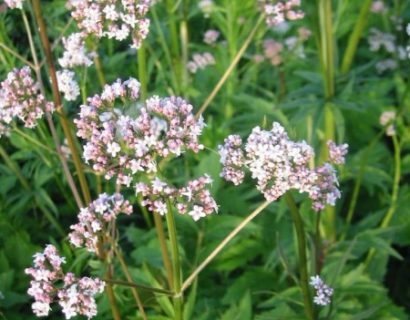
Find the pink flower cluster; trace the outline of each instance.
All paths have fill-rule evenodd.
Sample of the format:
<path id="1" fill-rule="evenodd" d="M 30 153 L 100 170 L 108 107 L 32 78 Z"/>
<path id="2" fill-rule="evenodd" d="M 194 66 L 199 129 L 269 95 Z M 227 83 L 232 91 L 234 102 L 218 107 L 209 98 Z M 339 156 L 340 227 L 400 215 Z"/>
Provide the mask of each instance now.
<path id="1" fill-rule="evenodd" d="M 215 64 L 215 60 L 214 56 L 210 53 L 208 52 L 204 52 L 206 53 L 197 53 L 193 54 L 192 58 L 187 64 L 187 68 L 190 73 L 195 73 L 199 70 L 205 69 L 207 66 Z"/>
<path id="2" fill-rule="evenodd" d="M 144 105 L 137 105 L 140 85 L 136 79 L 131 78 L 125 82 L 118 80 L 111 85 L 106 85 L 101 95 L 96 95 L 88 99 L 88 104 L 81 106 L 80 118 L 75 120 L 78 130 L 77 135 L 87 141 L 84 147 L 84 157 L 87 162 L 92 161 L 94 171 L 105 174 L 105 178 L 109 179 L 117 175 L 117 184 L 130 185 L 132 181 L 132 177 L 139 172 L 145 172 L 152 173 L 157 171 L 156 161 L 158 157 L 179 156 L 186 150 L 197 152 L 204 147 L 197 141 L 204 125 L 202 118 L 197 121 L 192 113 L 193 106 L 181 98 L 177 97 L 160 98 L 156 96 L 146 100 Z M 124 113 L 137 114 L 135 118 Z"/>
<path id="3" fill-rule="evenodd" d="M 15 8 L 22 9 L 23 5 L 23 0 L 5 0 L 6 5 L 10 8 L 13 9 Z"/>
<path id="4" fill-rule="evenodd" d="M 67 6 L 71 11 L 71 15 L 77 22 L 79 28 L 84 35 L 93 35 L 98 38 L 105 37 L 112 38 L 121 41 L 131 36 L 132 42 L 132 47 L 139 48 L 141 44 L 142 40 L 146 38 L 149 30 L 150 20 L 145 17 L 151 4 L 151 0 L 141 0 L 137 1 L 133 0 L 67 0 Z"/>
<path id="5" fill-rule="evenodd" d="M 225 139 L 224 144 L 219 147 L 220 160 L 223 166 L 221 176 L 228 181 L 232 182 L 236 185 L 242 183 L 245 175 L 245 166 L 249 169 L 253 178 L 257 180 L 257 189 L 262 192 L 267 200 L 272 201 L 277 199 L 290 189 L 296 189 L 302 192 L 306 192 L 312 200 L 312 208 L 316 211 L 322 210 L 326 204 L 335 205 L 335 199 L 340 198 L 340 192 L 337 187 L 338 183 L 332 166 L 326 164 L 313 170 L 309 169 L 308 164 L 314 156 L 314 150 L 305 142 L 295 142 L 290 140 L 281 124 L 274 122 L 271 131 L 262 130 L 258 127 L 254 128 L 243 149 L 241 137 L 232 135 Z"/>
<path id="6" fill-rule="evenodd" d="M 321 278 L 317 275 L 311 277 L 310 285 L 312 285 L 316 290 L 316 295 L 314 298 L 314 303 L 323 306 L 330 304 L 331 300 L 330 301 L 332 294 L 333 296 L 333 289 L 326 285 Z"/>
<path id="7" fill-rule="evenodd" d="M 86 208 L 81 208 L 80 212 L 78 216 L 79 222 L 76 224 L 71 226 L 70 229 L 73 230 L 68 236 L 71 244 L 76 247 L 81 247 L 85 246 L 89 252 L 96 252 L 97 244 L 99 237 L 109 231 L 109 223 L 116 219 L 116 218 L 120 213 L 124 213 L 128 215 L 132 214 L 132 207 L 127 199 L 126 201 L 121 194 L 117 193 L 110 196 L 104 193 L 103 193 Z"/>
<path id="8" fill-rule="evenodd" d="M 275 26 L 283 22 L 287 19 L 288 20 L 296 20 L 304 18 L 304 13 L 301 11 L 296 11 L 295 8 L 300 6 L 301 2 L 300 0 L 288 0 L 286 1 L 280 1 L 274 4 L 266 3 L 264 6 L 264 12 L 266 15 L 266 22 L 268 26 Z"/>
<path id="9" fill-rule="evenodd" d="M 329 161 L 335 164 L 341 165 L 345 163 L 345 157 L 348 152 L 348 144 L 346 144 L 336 145 L 333 141 L 329 140 L 327 143 L 327 145 L 329 149 Z"/>
<path id="10" fill-rule="evenodd" d="M 155 178 L 150 185 L 143 183 L 137 183 L 135 188 L 137 195 L 141 195 L 143 199 L 141 203 L 150 211 L 159 213 L 161 215 L 165 215 L 167 212 L 167 199 L 174 199 L 176 208 L 180 214 L 187 214 L 193 218 L 196 221 L 205 216 L 217 212 L 218 207 L 206 186 L 212 183 L 212 179 L 207 174 L 197 179 L 188 182 L 187 186 L 179 189 L 169 185 L 158 178 Z"/>
<path id="11" fill-rule="evenodd" d="M 26 274 L 32 276 L 31 285 L 27 292 L 30 296 L 34 297 L 35 301 L 32 305 L 33 312 L 39 317 L 48 316 L 50 309 L 50 304 L 57 299 L 66 318 L 69 319 L 77 315 L 83 315 L 91 318 L 97 314 L 97 309 L 94 297 L 97 293 L 101 293 L 104 289 L 105 283 L 97 278 L 91 278 L 85 277 L 78 279 L 71 273 L 63 273 L 62 266 L 65 262 L 65 257 L 60 257 L 56 248 L 52 245 L 47 245 L 43 253 L 38 253 L 34 255 L 34 268 L 26 268 Z"/>
<path id="12" fill-rule="evenodd" d="M 216 42 L 220 34 L 217 30 L 211 29 L 209 30 L 207 30 L 204 35 L 204 43 L 205 43 L 209 45 L 214 45 Z"/>
<path id="13" fill-rule="evenodd" d="M 46 101 L 45 97 L 41 94 L 39 85 L 32 77 L 29 67 L 24 67 L 21 69 L 15 69 L 8 73 L 6 80 L 0 83 L 0 128 L 3 128 L 0 134 L 5 133 L 6 129 L 15 116 L 24 122 L 25 127 L 32 128 L 36 126 L 37 122 L 44 114 L 44 112 L 52 112 L 54 107 L 53 103 Z"/>

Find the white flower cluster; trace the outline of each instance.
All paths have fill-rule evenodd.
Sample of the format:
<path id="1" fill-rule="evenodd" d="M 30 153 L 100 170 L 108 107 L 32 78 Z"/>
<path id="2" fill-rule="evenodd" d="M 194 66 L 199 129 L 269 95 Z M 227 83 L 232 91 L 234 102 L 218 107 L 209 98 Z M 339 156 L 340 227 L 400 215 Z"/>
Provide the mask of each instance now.
<path id="1" fill-rule="evenodd" d="M 314 303 L 318 305 L 325 306 L 329 304 L 330 304 L 331 300 L 330 301 L 332 294 L 333 296 L 333 289 L 326 285 L 318 275 L 311 277 L 310 285 L 312 285 L 316 290 L 316 294 L 314 298 Z"/>
<path id="2" fill-rule="evenodd" d="M 10 8 L 12 9 L 16 8 L 18 9 L 22 9 L 23 5 L 23 0 L 5 0 L 6 5 Z"/>
<path id="3" fill-rule="evenodd" d="M 214 56 L 210 53 L 206 52 L 201 54 L 197 53 L 193 54 L 192 59 L 187 64 L 187 68 L 191 73 L 195 73 L 199 70 L 205 69 L 207 66 L 215 64 L 215 60 Z"/>
<path id="4" fill-rule="evenodd" d="M 78 84 L 75 80 L 75 73 L 72 71 L 65 69 L 61 70 L 63 71 L 57 71 L 56 76 L 57 74 L 58 87 L 60 92 L 64 93 L 64 98 L 68 101 L 72 101 L 76 100 L 80 93 L 79 85 Z"/>
<path id="5" fill-rule="evenodd" d="M 312 208 L 316 211 L 323 210 L 326 204 L 335 206 L 335 200 L 341 196 L 338 187 L 338 182 L 333 167 L 327 163 L 313 170 L 307 165 L 314 156 L 314 150 L 305 142 L 295 142 L 290 140 L 284 129 L 280 124 L 275 122 L 270 132 L 263 130 L 259 127 L 254 128 L 243 149 L 241 137 L 235 135 L 229 136 L 223 145 L 219 147 L 220 160 L 223 166 L 221 176 L 236 185 L 241 184 L 245 176 L 244 167 L 248 168 L 257 183 L 257 189 L 262 192 L 267 200 L 274 201 L 291 189 L 295 189 L 308 193 L 312 201 Z M 329 145 L 332 147 L 330 161 L 340 163 L 344 163 L 344 156 L 347 151 L 347 145 L 337 146 L 333 143 Z"/>

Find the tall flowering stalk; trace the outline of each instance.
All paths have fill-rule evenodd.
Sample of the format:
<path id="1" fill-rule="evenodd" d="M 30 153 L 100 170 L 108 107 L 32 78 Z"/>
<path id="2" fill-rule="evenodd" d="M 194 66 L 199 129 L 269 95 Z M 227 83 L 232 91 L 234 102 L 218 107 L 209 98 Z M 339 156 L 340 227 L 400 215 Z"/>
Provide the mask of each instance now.
<path id="1" fill-rule="evenodd" d="M 41 42 L 43 46 L 50 74 L 54 101 L 57 113 L 59 114 L 64 133 L 68 143 L 77 172 L 79 179 L 81 188 L 85 202 L 88 203 L 91 201 L 91 197 L 89 188 L 82 165 L 80 157 L 71 132 L 69 123 L 62 106 L 61 96 L 59 92 L 57 76 L 50 46 L 41 7 L 39 0 L 33 0 L 33 7 L 40 34 Z"/>
<path id="2" fill-rule="evenodd" d="M 223 168 L 221 175 L 224 179 L 238 185 L 242 183 L 245 177 L 245 169 L 249 170 L 256 181 L 256 187 L 268 201 L 274 201 L 284 195 L 290 211 L 294 224 L 298 242 L 300 285 L 303 293 L 306 318 L 313 320 L 314 314 L 308 279 L 308 265 L 306 253 L 306 240 L 303 222 L 296 204 L 292 196 L 288 191 L 294 188 L 301 193 L 307 193 L 312 201 L 312 209 L 318 213 L 328 205 L 334 206 L 337 199 L 341 196 L 335 171 L 330 163 L 326 163 L 316 168 L 309 168 L 311 160 L 314 156 L 314 150 L 305 142 L 295 142 L 290 139 L 282 126 L 275 122 L 269 132 L 258 127 L 254 128 L 244 147 L 241 137 L 237 135 L 232 135 L 225 139 L 224 145 L 219 146 L 219 151 Z M 347 151 L 347 144 L 337 146 L 334 142 L 328 141 L 328 147 L 329 161 L 336 164 L 342 164 Z"/>

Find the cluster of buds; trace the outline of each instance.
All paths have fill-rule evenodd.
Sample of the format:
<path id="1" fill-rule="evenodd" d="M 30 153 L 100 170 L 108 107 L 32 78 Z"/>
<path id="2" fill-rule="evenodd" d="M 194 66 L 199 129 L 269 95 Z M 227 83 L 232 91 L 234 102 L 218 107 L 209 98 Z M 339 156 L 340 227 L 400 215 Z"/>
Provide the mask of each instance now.
<path id="1" fill-rule="evenodd" d="M 61 70 L 63 71 L 57 71 L 56 75 L 58 84 L 59 91 L 63 93 L 64 94 L 64 98 L 68 101 L 74 101 L 78 97 L 80 93 L 80 89 L 78 84 L 75 79 L 75 73 L 72 71 L 65 69 Z"/>
<path id="2" fill-rule="evenodd" d="M 56 300 L 62 308 L 62 310 L 67 320 L 78 315 L 83 315 L 92 318 L 97 314 L 97 308 L 94 296 L 99 293 L 103 292 L 105 283 L 97 278 L 91 278 L 85 277 L 78 279 L 71 273 L 64 273 L 62 266 L 65 262 L 65 257 L 60 257 L 56 248 L 52 245 L 47 245 L 43 253 L 38 253 L 34 255 L 34 267 L 26 269 L 26 274 L 32 276 L 31 285 L 27 292 L 30 296 L 34 297 L 35 301 L 32 305 L 33 312 L 39 317 L 48 316 L 51 309 L 50 304 Z"/>
<path id="3" fill-rule="evenodd" d="M 197 53 L 193 54 L 192 58 L 187 64 L 187 68 L 190 73 L 195 73 L 199 70 L 205 69 L 207 66 L 215 64 L 215 60 L 214 56 L 210 53 L 206 52 L 201 54 Z"/>
<path id="4" fill-rule="evenodd" d="M 219 31 L 212 29 L 208 30 L 207 30 L 204 35 L 204 40 L 203 40 L 205 44 L 211 45 L 215 45 L 216 42 L 220 34 Z"/>
<path id="5" fill-rule="evenodd" d="M 54 108 L 53 103 L 46 101 L 45 97 L 40 92 L 40 86 L 32 77 L 29 67 L 24 67 L 21 69 L 15 69 L 8 73 L 6 80 L 0 83 L 0 136 L 6 132 L 7 134 L 8 126 L 15 116 L 24 122 L 25 127 L 32 128 L 36 126 L 38 119 L 42 118 L 45 112 L 52 112 Z"/>
<path id="6" fill-rule="evenodd" d="M 202 11 L 205 17 L 205 18 L 209 18 L 210 14 L 214 11 L 215 7 L 215 4 L 213 0 L 200 0 L 198 4 L 199 9 Z"/>
<path id="7" fill-rule="evenodd" d="M 264 12 L 266 16 L 266 22 L 268 26 L 275 26 L 287 20 L 296 20 L 304 18 L 304 13 L 299 10 L 295 10 L 295 7 L 299 7 L 301 4 L 301 0 L 288 0 L 286 1 L 280 1 L 274 4 L 265 2 L 263 6 Z"/>
<path id="8" fill-rule="evenodd" d="M 272 201 L 277 199 L 290 189 L 296 189 L 301 192 L 306 192 L 312 200 L 312 208 L 316 211 L 322 210 L 326 204 L 335 205 L 335 199 L 340 198 L 340 192 L 337 187 L 338 182 L 331 164 L 326 164 L 313 170 L 309 168 L 310 161 L 314 156 L 314 150 L 305 142 L 295 142 L 290 140 L 284 129 L 280 124 L 275 122 L 271 131 L 262 130 L 258 127 L 254 128 L 243 148 L 241 138 L 236 135 L 229 136 L 219 148 L 220 160 L 223 166 L 222 177 L 236 185 L 242 183 L 245 175 L 245 166 L 249 169 L 253 178 L 257 180 L 257 189 L 262 192 L 267 200 Z M 333 146 L 332 153 L 337 162 L 342 162 L 347 146 Z"/>
<path id="9" fill-rule="evenodd" d="M 196 221 L 205 216 L 217 212 L 218 206 L 207 188 L 207 185 L 211 184 L 212 180 L 207 174 L 197 179 L 188 182 L 187 186 L 179 189 L 169 185 L 158 178 L 153 179 L 150 184 L 140 183 L 136 183 L 136 193 L 142 197 L 142 202 L 140 203 L 150 211 L 159 213 L 160 215 L 164 215 L 168 212 L 167 203 L 167 199 L 174 199 L 175 203 L 175 206 L 180 214 L 187 214 L 193 218 Z"/>
<path id="10" fill-rule="evenodd" d="M 88 52 L 85 46 L 85 42 L 82 34 L 78 33 L 73 33 L 68 37 L 62 39 L 64 48 L 64 52 L 62 58 L 57 59 L 62 68 L 68 68 L 73 69 L 71 68 L 82 66 L 89 67 L 92 63 L 92 54 Z"/>
<path id="11" fill-rule="evenodd" d="M 339 165 L 341 165 L 345 163 L 345 156 L 347 155 L 348 151 L 348 144 L 337 145 L 332 141 L 330 140 L 326 142 L 329 150 L 329 158 L 330 162 Z"/>
<path id="12" fill-rule="evenodd" d="M 333 289 L 326 285 L 321 278 L 317 275 L 316 276 L 312 276 L 310 280 L 310 285 L 311 285 L 315 288 L 316 292 L 316 294 L 314 298 L 314 303 L 318 305 L 325 306 L 331 303 L 331 297 L 333 294 Z"/>
<path id="13" fill-rule="evenodd" d="M 387 8 L 382 0 L 375 0 L 377 1 L 373 1 L 371 7 L 370 11 L 376 14 L 382 14 L 386 12 L 387 12 L 388 9 Z"/>
<path id="14" fill-rule="evenodd" d="M 104 0 L 100 1 L 92 0 L 67 0 L 67 6 L 76 22 L 83 35 L 93 35 L 99 38 L 105 37 L 112 38 L 121 41 L 131 36 L 132 42 L 132 47 L 139 49 L 142 40 L 146 38 L 149 30 L 150 20 L 145 17 L 151 4 L 151 0 L 142 0 L 138 1 L 130 0 Z"/>
<path id="15" fill-rule="evenodd" d="M 197 141 L 204 125 L 201 117 L 198 121 L 192 113 L 193 107 L 180 97 L 170 97 L 162 99 L 156 96 L 146 100 L 143 105 L 137 105 L 139 95 L 140 83 L 135 79 L 131 78 L 125 82 L 118 80 L 111 85 L 106 85 L 101 95 L 96 95 L 88 99 L 88 104 L 80 107 L 80 118 L 74 120 L 78 128 L 77 135 L 86 140 L 83 154 L 86 162 L 92 161 L 95 172 L 104 173 L 107 180 L 117 175 L 117 184 L 129 186 L 132 181 L 132 177 L 139 172 L 153 173 L 157 171 L 157 157 L 179 156 L 186 150 L 197 152 L 204 147 Z M 120 108 L 125 105 L 129 106 L 126 109 L 129 114 L 138 115 L 134 118 L 128 115 Z"/>
<path id="16" fill-rule="evenodd" d="M 394 122 L 396 118 L 396 112 L 394 111 L 386 111 L 381 114 L 379 121 L 382 126 L 387 127 L 386 130 L 386 135 L 389 136 L 394 136 L 396 133 Z"/>
<path id="17" fill-rule="evenodd" d="M 115 220 L 120 213 L 123 213 L 129 215 L 132 213 L 132 207 L 127 199 L 126 201 L 121 194 L 117 193 L 110 196 L 104 193 L 103 193 L 86 208 L 81 208 L 78 218 L 79 222 L 76 224 L 71 226 L 70 229 L 73 230 L 68 236 L 71 244 L 76 247 L 86 247 L 89 252 L 97 252 L 97 245 L 99 240 L 102 236 L 110 231 L 110 223 Z"/>

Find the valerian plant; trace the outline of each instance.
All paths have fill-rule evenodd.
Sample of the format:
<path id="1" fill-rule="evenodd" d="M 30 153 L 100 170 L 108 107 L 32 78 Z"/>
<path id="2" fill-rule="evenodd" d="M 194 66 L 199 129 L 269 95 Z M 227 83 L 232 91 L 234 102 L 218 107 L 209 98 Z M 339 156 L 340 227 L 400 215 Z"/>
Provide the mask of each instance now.
<path id="1" fill-rule="evenodd" d="M 0 316 L 6 320 L 35 317 L 105 319 L 407 319 L 408 301 L 405 248 L 409 243 L 410 217 L 405 209 L 410 203 L 409 186 L 404 177 L 409 174 L 409 80 L 408 71 L 410 26 L 407 1 L 373 1 L 353 2 L 282 0 L 181 0 L 75 0 L 47 2 L 38 0 L 6 0 L 0 6 L 0 81 L 0 175 Z"/>

